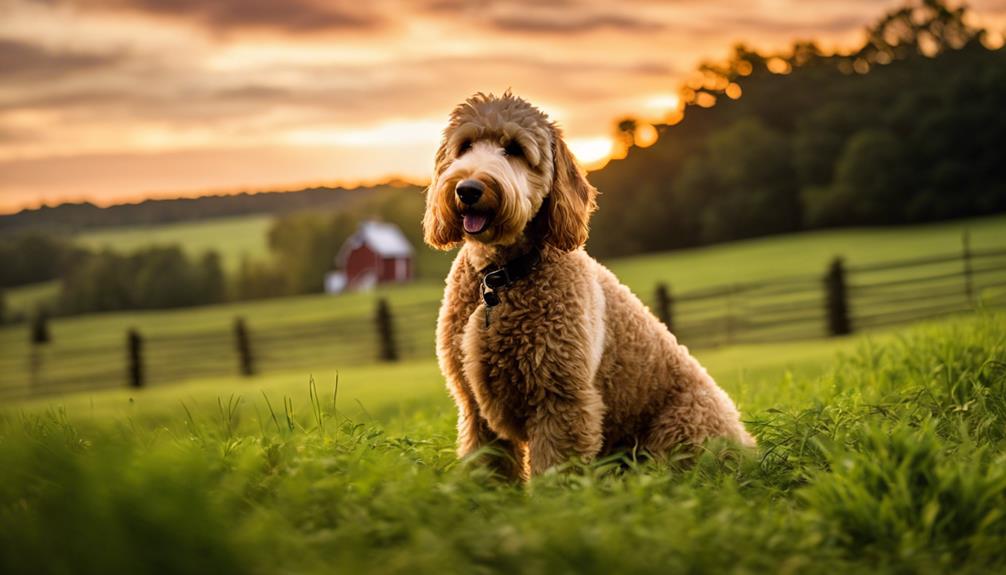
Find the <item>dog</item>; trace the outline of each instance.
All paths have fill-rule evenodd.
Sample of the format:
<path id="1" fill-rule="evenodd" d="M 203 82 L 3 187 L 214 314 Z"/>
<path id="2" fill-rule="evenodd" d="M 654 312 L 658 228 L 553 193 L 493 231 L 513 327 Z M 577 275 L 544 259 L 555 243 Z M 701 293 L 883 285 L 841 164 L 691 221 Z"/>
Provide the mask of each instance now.
<path id="1" fill-rule="evenodd" d="M 478 93 L 453 109 L 436 156 L 423 219 L 424 240 L 432 247 L 446 251 L 461 246 L 448 275 L 437 325 L 436 348 L 439 365 L 458 409 L 457 456 L 491 453 L 493 468 L 509 478 L 526 480 L 572 458 L 590 459 L 621 450 L 637 449 L 658 457 L 678 448 L 694 449 L 708 438 L 723 437 L 746 446 L 754 446 L 731 399 L 657 318 L 613 274 L 584 251 L 590 215 L 596 208 L 596 193 L 563 140 L 559 127 L 537 108 L 508 91 L 501 96 Z"/>

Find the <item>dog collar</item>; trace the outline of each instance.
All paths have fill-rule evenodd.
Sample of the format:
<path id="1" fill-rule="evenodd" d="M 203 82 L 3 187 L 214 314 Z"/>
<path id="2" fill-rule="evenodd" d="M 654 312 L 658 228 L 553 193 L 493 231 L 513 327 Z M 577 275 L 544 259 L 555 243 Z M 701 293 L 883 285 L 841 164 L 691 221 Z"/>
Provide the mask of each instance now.
<path id="1" fill-rule="evenodd" d="M 486 307 L 486 326 L 488 327 L 490 320 L 490 309 L 500 304 L 500 299 L 496 291 L 509 286 L 513 283 L 529 275 L 540 261 L 541 257 L 539 250 L 535 248 L 530 251 L 499 266 L 491 265 L 481 270 L 482 276 L 481 288 L 483 301 Z"/>

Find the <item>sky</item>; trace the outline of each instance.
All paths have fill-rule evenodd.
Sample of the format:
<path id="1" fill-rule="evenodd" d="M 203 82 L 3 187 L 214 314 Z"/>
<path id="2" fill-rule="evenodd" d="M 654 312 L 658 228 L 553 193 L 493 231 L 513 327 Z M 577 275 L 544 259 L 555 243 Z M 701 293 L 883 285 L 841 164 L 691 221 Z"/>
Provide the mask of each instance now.
<path id="1" fill-rule="evenodd" d="M 658 121 L 673 108 L 678 87 L 702 60 L 722 60 L 740 40 L 762 51 L 782 50 L 798 39 L 814 39 L 828 51 L 852 47 L 862 40 L 864 28 L 901 0 L 569 0 L 543 1 L 433 0 L 0 0 L 0 212 L 68 201 L 90 201 L 103 205 L 145 198 L 375 182 L 395 177 L 421 182 L 429 178 L 434 151 L 451 108 L 473 93 L 511 90 L 542 108 L 561 125 L 572 150 L 587 166 L 599 166 L 613 149 L 611 136 L 616 119 L 629 115 Z M 998 32 L 1006 29 L 1006 0 L 972 0 L 975 22 Z"/>

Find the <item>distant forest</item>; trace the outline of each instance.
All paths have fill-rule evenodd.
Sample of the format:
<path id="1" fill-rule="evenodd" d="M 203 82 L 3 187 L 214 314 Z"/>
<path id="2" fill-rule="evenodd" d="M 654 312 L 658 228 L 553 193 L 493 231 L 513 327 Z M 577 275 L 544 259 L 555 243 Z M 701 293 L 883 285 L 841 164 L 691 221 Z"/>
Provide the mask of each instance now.
<path id="1" fill-rule="evenodd" d="M 121 204 L 103 208 L 87 202 L 62 204 L 57 206 L 23 210 L 15 214 L 0 216 L 0 233 L 28 230 L 65 232 L 100 227 L 159 224 L 252 214 L 282 214 L 319 209 L 332 210 L 344 208 L 351 202 L 367 198 L 390 189 L 410 188 L 418 191 L 419 187 L 401 183 L 389 183 L 380 185 L 350 189 L 338 187 L 318 187 L 286 192 L 277 191 L 228 195 L 210 195 L 193 198 L 165 199 L 153 199 L 133 204 Z"/>
<path id="2" fill-rule="evenodd" d="M 768 56 L 739 45 L 727 62 L 705 64 L 681 92 L 687 107 L 658 128 L 659 141 L 647 149 L 633 145 L 641 123 L 630 117 L 618 123 L 619 134 L 629 147 L 627 156 L 590 175 L 601 194 L 589 245 L 595 255 L 606 257 L 679 248 L 757 236 L 832 226 L 891 225 L 987 214 L 1006 210 L 1006 51 L 989 40 L 984 30 L 968 26 L 964 8 L 950 8 L 938 0 L 923 0 L 891 12 L 868 30 L 868 41 L 855 52 L 826 56 L 813 42 L 798 43 L 786 54 Z"/>

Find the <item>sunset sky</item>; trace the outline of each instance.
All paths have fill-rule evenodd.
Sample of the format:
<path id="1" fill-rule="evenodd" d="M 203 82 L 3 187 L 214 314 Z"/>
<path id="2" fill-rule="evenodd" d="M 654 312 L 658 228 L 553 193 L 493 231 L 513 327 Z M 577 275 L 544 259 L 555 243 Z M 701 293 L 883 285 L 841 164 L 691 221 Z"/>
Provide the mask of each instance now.
<path id="1" fill-rule="evenodd" d="M 449 110 L 472 92 L 512 90 L 540 106 L 564 127 L 572 149 L 587 163 L 608 154 L 613 123 L 619 116 L 634 115 L 660 120 L 679 85 L 702 59 L 723 59 L 738 40 L 763 50 L 782 49 L 796 39 L 815 39 L 826 49 L 852 46 L 861 40 L 863 28 L 900 0 L 634 0 L 619 2 L 585 0 L 496 2 L 477 0 L 363 1 L 297 0 L 0 0 L 0 211 L 84 198 L 102 204 L 144 198 L 242 190 L 287 189 L 306 184 L 375 181 L 392 176 L 425 181 L 432 166 L 432 154 Z M 1000 32 L 1006 27 L 1006 0 L 973 0 L 976 22 Z"/>

